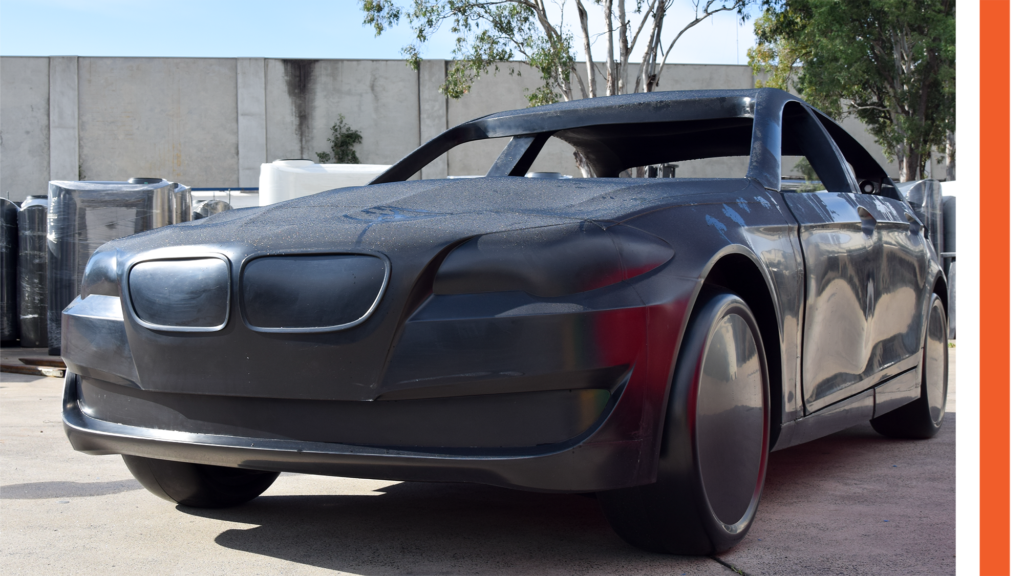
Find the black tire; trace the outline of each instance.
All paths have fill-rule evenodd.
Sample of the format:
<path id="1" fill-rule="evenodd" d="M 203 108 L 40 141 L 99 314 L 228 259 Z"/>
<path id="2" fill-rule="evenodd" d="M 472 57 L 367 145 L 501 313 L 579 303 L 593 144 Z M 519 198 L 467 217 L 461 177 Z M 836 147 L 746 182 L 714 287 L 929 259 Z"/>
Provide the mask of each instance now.
<path id="1" fill-rule="evenodd" d="M 598 493 L 602 507 L 615 532 L 627 542 L 645 550 L 662 553 L 704 555 L 725 551 L 741 541 L 751 526 L 763 488 L 769 448 L 770 407 L 768 377 L 764 347 L 752 312 L 743 300 L 731 293 L 720 293 L 704 301 L 694 313 L 685 334 L 666 413 L 657 480 L 655 484 Z"/>
<path id="2" fill-rule="evenodd" d="M 201 508 L 219 508 L 235 506 L 250 501 L 264 492 L 278 477 L 279 473 L 161 460 L 135 456 L 121 455 L 131 473 L 147 490 L 160 498 L 186 506 Z"/>
<path id="3" fill-rule="evenodd" d="M 872 427 L 879 433 L 888 437 L 904 439 L 925 439 L 933 437 L 939 431 L 944 417 L 948 388 L 948 331 L 945 310 L 942 302 L 938 295 L 933 294 L 930 302 L 927 327 L 922 360 L 922 373 L 921 398 L 871 420 Z"/>

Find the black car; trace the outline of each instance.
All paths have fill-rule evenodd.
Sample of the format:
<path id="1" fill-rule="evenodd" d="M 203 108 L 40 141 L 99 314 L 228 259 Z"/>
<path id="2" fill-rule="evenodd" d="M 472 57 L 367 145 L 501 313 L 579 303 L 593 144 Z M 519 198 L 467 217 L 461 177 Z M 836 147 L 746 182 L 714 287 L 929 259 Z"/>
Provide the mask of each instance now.
<path id="1" fill-rule="evenodd" d="M 237 210 L 113 241 L 99 249 L 89 262 L 79 297 L 63 312 L 63 357 L 68 367 L 63 417 L 66 432 L 76 451 L 122 455 L 133 475 L 154 494 L 187 506 L 233 506 L 259 496 L 282 471 L 410 481 L 474 482 L 539 491 L 596 494 L 613 527 L 625 540 L 648 550 L 698 555 L 730 548 L 747 533 L 759 502 L 769 453 L 867 421 L 886 436 L 930 438 L 942 424 L 946 394 L 946 282 L 926 228 L 878 163 L 836 123 L 786 92 L 766 89 L 652 93 L 592 99 L 493 114 L 450 129 L 394 165 L 367 187 L 340 189 L 261 208 Z M 424 166 L 458 144 L 493 138 L 510 139 L 484 178 L 410 181 Z M 528 178 L 529 169 L 551 137 L 571 145 L 587 178 Z M 627 178 L 623 175 L 671 175 L 665 164 L 743 157 L 747 174 L 732 178 Z M 818 180 L 789 191 L 781 170 L 786 156 L 806 159 Z"/>

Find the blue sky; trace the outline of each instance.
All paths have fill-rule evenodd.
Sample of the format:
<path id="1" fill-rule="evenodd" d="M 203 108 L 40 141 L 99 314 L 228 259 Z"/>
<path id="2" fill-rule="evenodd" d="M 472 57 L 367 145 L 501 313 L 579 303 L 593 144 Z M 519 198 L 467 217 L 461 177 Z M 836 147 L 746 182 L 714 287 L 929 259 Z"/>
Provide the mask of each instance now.
<path id="1" fill-rule="evenodd" d="M 376 38 L 371 28 L 364 26 L 358 0 L 282 2 L 219 0 L 0 0 L 0 54 L 7 56 L 21 55 L 38 56 L 61 55 L 94 56 L 323 58 L 402 59 L 401 48 L 409 42 L 410 32 L 405 24 Z M 739 26 L 733 13 L 724 13 L 707 20 L 686 33 L 670 55 L 669 62 L 716 64 L 746 64 L 746 51 L 754 42 L 752 21 Z M 453 37 L 441 34 L 429 43 L 424 54 L 427 58 L 450 58 Z M 667 19 L 666 32 L 677 22 L 689 21 L 693 13 L 692 0 L 677 0 Z M 592 32 L 601 26 L 601 13 L 596 3 L 590 13 Z M 566 5 L 566 22 L 579 29 L 572 3 Z M 595 51 L 603 53 L 603 38 L 595 38 Z M 555 0 L 548 0 L 549 12 L 559 5 Z"/>

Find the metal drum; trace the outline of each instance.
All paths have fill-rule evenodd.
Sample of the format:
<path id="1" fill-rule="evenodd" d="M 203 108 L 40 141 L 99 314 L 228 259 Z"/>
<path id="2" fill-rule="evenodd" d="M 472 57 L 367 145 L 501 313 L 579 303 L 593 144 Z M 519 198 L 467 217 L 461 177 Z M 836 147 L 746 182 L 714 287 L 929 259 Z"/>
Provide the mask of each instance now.
<path id="1" fill-rule="evenodd" d="M 47 311 L 47 334 L 49 354 L 59 356 L 61 340 L 61 312 L 78 295 L 85 267 L 92 253 L 104 243 L 125 236 L 192 219 L 190 187 L 158 178 L 134 178 L 126 182 L 96 182 L 52 181 L 49 185 L 49 208 L 47 232 L 47 280 L 48 288 Z"/>
<path id="2" fill-rule="evenodd" d="M 0 339 L 4 342 L 12 342 L 18 339 L 16 284 L 17 273 L 18 227 L 18 217 L 19 207 L 13 202 L 4 198 L 0 198 L 0 215 L 3 219 L 0 223 L 0 271 L 0 285 L 0 313 L 2 317 L 0 321 Z"/>
<path id="3" fill-rule="evenodd" d="M 47 255 L 46 244 L 48 200 L 46 196 L 29 196 L 23 203 L 19 212 L 18 227 L 19 242 L 18 252 L 17 295 L 19 310 L 19 329 L 22 347 L 47 347 L 47 316 L 46 269 Z"/>
<path id="4" fill-rule="evenodd" d="M 207 200 L 198 204 L 195 208 L 193 218 L 195 219 L 197 213 L 200 218 L 205 218 L 224 211 L 231 210 L 232 206 L 227 202 L 220 200 Z"/>

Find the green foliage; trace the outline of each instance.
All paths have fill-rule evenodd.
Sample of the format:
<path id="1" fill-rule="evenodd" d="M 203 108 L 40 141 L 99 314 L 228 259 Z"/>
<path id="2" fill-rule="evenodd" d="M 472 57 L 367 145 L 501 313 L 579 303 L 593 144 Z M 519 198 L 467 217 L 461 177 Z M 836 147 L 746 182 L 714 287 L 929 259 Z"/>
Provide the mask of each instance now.
<path id="1" fill-rule="evenodd" d="M 414 32 L 414 41 L 402 49 L 410 65 L 418 70 L 423 46 L 432 35 L 444 27 L 456 36 L 452 62 L 448 66 L 445 82 L 439 91 L 454 100 L 468 93 L 473 83 L 483 74 L 500 72 L 503 65 L 518 57 L 540 72 L 544 85 L 527 96 L 532 106 L 570 98 L 565 91 L 571 92 L 570 75 L 576 58 L 571 50 L 572 38 L 570 33 L 549 20 L 545 12 L 529 1 L 413 0 L 411 7 L 404 10 L 392 0 L 363 0 L 364 23 L 373 27 L 377 35 L 398 24 L 404 15 Z M 520 74 L 514 66 L 506 66 L 508 74 Z"/>
<path id="2" fill-rule="evenodd" d="M 716 13 L 736 10 L 745 20 L 745 8 L 751 0 L 695 0 L 678 4 L 686 23 L 676 31 L 662 35 L 667 10 L 677 7 L 675 0 L 578 0 L 569 0 L 361 0 L 365 24 L 373 27 L 377 35 L 405 20 L 413 30 L 413 41 L 401 50 L 412 67 L 418 70 L 423 46 L 435 33 L 443 30 L 455 36 L 455 47 L 440 92 L 453 99 L 463 96 L 482 75 L 507 70 L 509 74 L 519 74 L 519 68 L 510 64 L 516 58 L 540 73 L 542 86 L 526 94 L 530 105 L 535 106 L 597 95 L 597 78 L 604 75 L 608 94 L 653 90 L 658 84 L 667 56 L 683 33 Z M 611 11 L 603 23 L 603 37 L 612 43 L 610 70 L 597 70 L 590 40 L 590 17 L 585 5 Z M 577 57 L 572 48 L 575 39 L 564 23 L 566 6 L 578 16 L 585 37 L 581 38 L 587 63 L 584 74 L 577 70 Z M 639 64 L 634 58 L 642 52 Z"/>
<path id="3" fill-rule="evenodd" d="M 815 192 L 825 190 L 824 186 L 820 183 L 820 178 L 806 157 L 802 157 L 794 166 L 795 170 L 802 175 L 805 181 L 797 190 L 797 192 Z"/>
<path id="4" fill-rule="evenodd" d="M 931 151 L 945 144 L 946 131 L 955 131 L 955 0 L 864 0 L 845 2 L 830 0 L 766 0 L 764 15 L 756 22 L 757 45 L 747 53 L 754 71 L 769 74 L 763 85 L 785 88 L 794 85 L 803 98 L 827 114 L 840 118 L 851 114 L 863 122 L 883 148 L 887 156 L 901 165 L 901 180 L 916 180 Z"/>
<path id="5" fill-rule="evenodd" d="M 360 132 L 347 125 L 343 115 L 339 115 L 338 120 L 331 128 L 331 137 L 327 140 L 331 147 L 330 152 L 316 152 L 319 163 L 359 164 L 360 161 L 354 149 L 355 145 L 362 142 L 362 136 Z"/>

